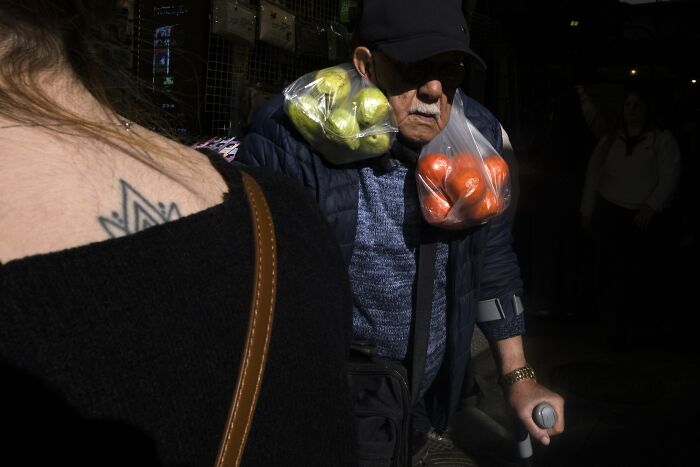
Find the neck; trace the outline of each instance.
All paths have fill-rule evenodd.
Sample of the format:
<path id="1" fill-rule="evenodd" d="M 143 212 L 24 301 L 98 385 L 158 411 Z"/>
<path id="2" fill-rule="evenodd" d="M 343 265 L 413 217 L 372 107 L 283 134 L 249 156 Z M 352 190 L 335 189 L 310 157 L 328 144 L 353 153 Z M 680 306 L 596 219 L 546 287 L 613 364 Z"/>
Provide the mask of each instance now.
<path id="1" fill-rule="evenodd" d="M 423 146 L 423 145 L 414 141 L 412 141 L 404 137 L 401 133 L 397 133 L 397 140 L 404 146 L 411 149 L 412 150 L 418 152 L 420 152 Z"/>
<path id="2" fill-rule="evenodd" d="M 23 115 L 19 112 L 8 111 L 5 115 L 0 115 L 0 126 L 6 122 L 8 127 L 13 123 L 21 123 L 27 126 L 34 126 L 51 125 L 53 120 L 60 121 L 62 115 L 68 116 L 68 120 L 76 119 L 94 123 L 117 124 L 122 123 L 121 119 L 108 108 L 104 107 L 88 90 L 75 75 L 67 64 L 63 64 L 56 68 L 25 79 L 14 79 L 14 83 L 31 83 L 31 88 L 26 89 L 27 95 L 41 103 L 42 108 L 31 109 L 27 114 Z M 0 87 L 4 87 L 2 81 L 0 81 Z M 12 118 L 18 114 L 18 119 Z M 22 104 L 21 98 L 18 104 Z"/>
<path id="3" fill-rule="evenodd" d="M 627 135 L 630 136 L 637 136 L 641 134 L 643 129 L 642 126 L 636 126 L 628 125 L 627 128 Z"/>

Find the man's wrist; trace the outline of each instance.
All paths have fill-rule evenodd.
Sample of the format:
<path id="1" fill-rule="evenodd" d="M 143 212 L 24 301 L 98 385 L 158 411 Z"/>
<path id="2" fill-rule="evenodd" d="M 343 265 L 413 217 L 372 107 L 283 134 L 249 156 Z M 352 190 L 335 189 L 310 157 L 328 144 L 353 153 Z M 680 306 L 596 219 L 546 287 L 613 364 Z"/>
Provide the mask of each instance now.
<path id="1" fill-rule="evenodd" d="M 528 379 L 536 382 L 537 380 L 536 375 L 534 369 L 530 365 L 526 364 L 525 366 L 518 368 L 503 375 L 499 378 L 499 382 L 503 388 L 508 388 L 513 385 L 520 381 Z"/>

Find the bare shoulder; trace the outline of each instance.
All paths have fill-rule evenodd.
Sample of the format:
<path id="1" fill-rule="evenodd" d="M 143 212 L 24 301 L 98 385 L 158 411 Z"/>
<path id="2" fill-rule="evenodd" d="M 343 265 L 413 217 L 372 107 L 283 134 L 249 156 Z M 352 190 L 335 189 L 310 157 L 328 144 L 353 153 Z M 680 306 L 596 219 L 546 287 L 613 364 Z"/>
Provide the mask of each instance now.
<path id="1" fill-rule="evenodd" d="M 169 222 L 219 204 L 227 189 L 224 181 L 205 156 L 197 151 L 141 128 L 134 128 L 156 151 L 143 152 L 142 158 L 127 154 L 105 143 L 27 128 L 0 132 L 0 261 L 4 262 L 30 255 L 50 252 L 131 234 L 160 223 Z"/>

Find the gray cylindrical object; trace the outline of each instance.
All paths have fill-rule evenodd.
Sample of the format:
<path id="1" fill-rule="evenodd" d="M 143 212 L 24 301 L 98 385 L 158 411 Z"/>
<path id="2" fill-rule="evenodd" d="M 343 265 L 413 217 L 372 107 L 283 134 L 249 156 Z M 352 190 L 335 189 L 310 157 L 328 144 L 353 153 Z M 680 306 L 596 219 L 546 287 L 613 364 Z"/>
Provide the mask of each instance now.
<path id="1" fill-rule="evenodd" d="M 517 443 L 518 452 L 520 459 L 528 459 L 532 456 L 533 452 L 532 446 L 529 434 L 527 434 L 525 438 Z"/>
<path id="2" fill-rule="evenodd" d="M 533 410 L 533 419 L 537 426 L 543 429 L 551 428 L 555 424 L 556 420 L 556 413 L 552 406 L 546 403 L 539 403 Z"/>

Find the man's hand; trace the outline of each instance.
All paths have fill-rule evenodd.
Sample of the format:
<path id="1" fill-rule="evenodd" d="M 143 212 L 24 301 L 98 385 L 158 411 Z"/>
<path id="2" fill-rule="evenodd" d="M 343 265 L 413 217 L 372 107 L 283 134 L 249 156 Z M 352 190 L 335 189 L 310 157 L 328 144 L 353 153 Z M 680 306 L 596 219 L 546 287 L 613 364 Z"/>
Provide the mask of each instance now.
<path id="1" fill-rule="evenodd" d="M 532 437 L 536 439 L 543 445 L 549 445 L 551 436 L 561 434 L 564 430 L 564 399 L 558 394 L 541 385 L 532 379 L 523 379 L 505 388 L 506 396 L 509 403 L 517 415 Z M 539 428 L 535 423 L 532 417 L 534 408 L 542 402 L 547 402 L 553 407 L 556 413 L 556 421 L 553 427 L 546 429 Z"/>
<path id="2" fill-rule="evenodd" d="M 527 375 L 523 379 L 519 379 L 504 386 L 505 395 L 510 405 L 533 438 L 545 445 L 549 444 L 551 436 L 562 433 L 564 429 L 564 401 L 562 397 L 546 388 Z M 523 369 L 527 364 L 523 351 L 522 336 L 516 336 L 509 338 L 495 341 L 494 353 L 501 375 L 511 374 L 517 369 Z M 557 418 L 554 426 L 548 429 L 541 429 L 534 422 L 532 416 L 534 407 L 543 402 L 549 403 L 556 412 Z"/>

